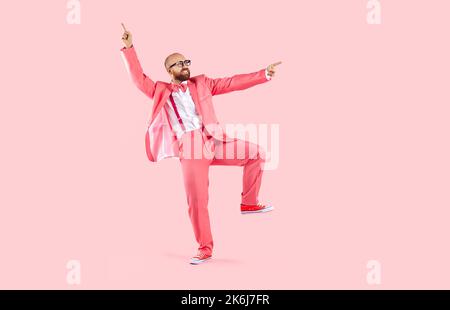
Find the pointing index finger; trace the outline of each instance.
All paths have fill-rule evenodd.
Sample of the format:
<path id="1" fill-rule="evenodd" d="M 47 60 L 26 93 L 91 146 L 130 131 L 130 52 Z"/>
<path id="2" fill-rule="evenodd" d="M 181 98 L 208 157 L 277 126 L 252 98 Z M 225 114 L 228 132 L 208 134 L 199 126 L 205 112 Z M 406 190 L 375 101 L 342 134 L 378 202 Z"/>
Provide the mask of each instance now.
<path id="1" fill-rule="evenodd" d="M 279 61 L 273 64 L 272 65 L 272 66 L 276 66 L 282 63 L 283 62 Z"/>
<path id="2" fill-rule="evenodd" d="M 127 32 L 127 30 L 124 24 L 122 22 L 121 24 L 123 28 L 125 32 L 126 30 Z"/>

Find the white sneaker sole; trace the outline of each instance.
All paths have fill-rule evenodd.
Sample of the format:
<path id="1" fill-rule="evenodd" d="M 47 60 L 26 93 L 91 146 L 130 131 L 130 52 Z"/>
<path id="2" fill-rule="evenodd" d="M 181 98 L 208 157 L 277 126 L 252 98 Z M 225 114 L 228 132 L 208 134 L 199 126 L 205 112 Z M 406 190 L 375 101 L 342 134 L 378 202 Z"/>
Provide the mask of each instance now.
<path id="1" fill-rule="evenodd" d="M 198 259 L 194 259 L 192 258 L 190 262 L 190 264 L 197 265 L 205 262 L 211 259 L 212 257 L 211 255 L 211 257 L 204 259 L 200 260 Z"/>
<path id="2" fill-rule="evenodd" d="M 254 211 L 241 211 L 241 214 L 246 214 L 259 213 L 263 213 L 268 212 L 274 210 L 274 207 L 273 206 L 269 206 L 265 208 L 260 210 Z"/>

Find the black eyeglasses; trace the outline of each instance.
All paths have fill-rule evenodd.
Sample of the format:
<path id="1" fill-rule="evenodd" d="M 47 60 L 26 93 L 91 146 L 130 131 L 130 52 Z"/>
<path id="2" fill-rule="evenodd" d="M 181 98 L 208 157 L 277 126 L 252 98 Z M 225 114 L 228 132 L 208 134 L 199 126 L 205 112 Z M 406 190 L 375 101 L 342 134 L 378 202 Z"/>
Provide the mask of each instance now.
<path id="1" fill-rule="evenodd" d="M 191 64 L 191 60 L 185 60 L 183 61 L 179 61 L 175 63 L 168 67 L 169 69 L 176 65 L 179 67 L 182 67 L 183 65 L 188 66 L 192 65 Z"/>

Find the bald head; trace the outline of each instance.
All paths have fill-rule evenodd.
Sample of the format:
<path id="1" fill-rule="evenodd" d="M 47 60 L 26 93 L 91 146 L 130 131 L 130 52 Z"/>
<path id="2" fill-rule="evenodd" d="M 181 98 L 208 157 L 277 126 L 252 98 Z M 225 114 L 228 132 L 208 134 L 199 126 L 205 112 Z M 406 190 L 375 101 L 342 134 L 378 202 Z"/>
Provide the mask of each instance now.
<path id="1" fill-rule="evenodd" d="M 176 53 L 178 52 L 174 53 L 173 53 L 167 56 L 164 63 L 166 70 L 168 70 L 168 67 L 173 64 L 181 60 L 185 60 L 186 58 L 180 53 Z"/>

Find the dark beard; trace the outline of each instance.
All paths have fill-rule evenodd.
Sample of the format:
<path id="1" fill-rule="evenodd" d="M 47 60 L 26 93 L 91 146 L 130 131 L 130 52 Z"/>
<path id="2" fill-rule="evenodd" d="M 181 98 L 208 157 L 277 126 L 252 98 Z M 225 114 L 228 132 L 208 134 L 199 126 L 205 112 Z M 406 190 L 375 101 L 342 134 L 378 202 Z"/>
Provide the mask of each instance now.
<path id="1" fill-rule="evenodd" d="M 177 77 L 176 76 L 177 80 L 181 81 L 185 81 L 189 79 L 190 77 L 190 71 L 187 71 L 187 74 L 180 72 L 180 73 Z"/>

